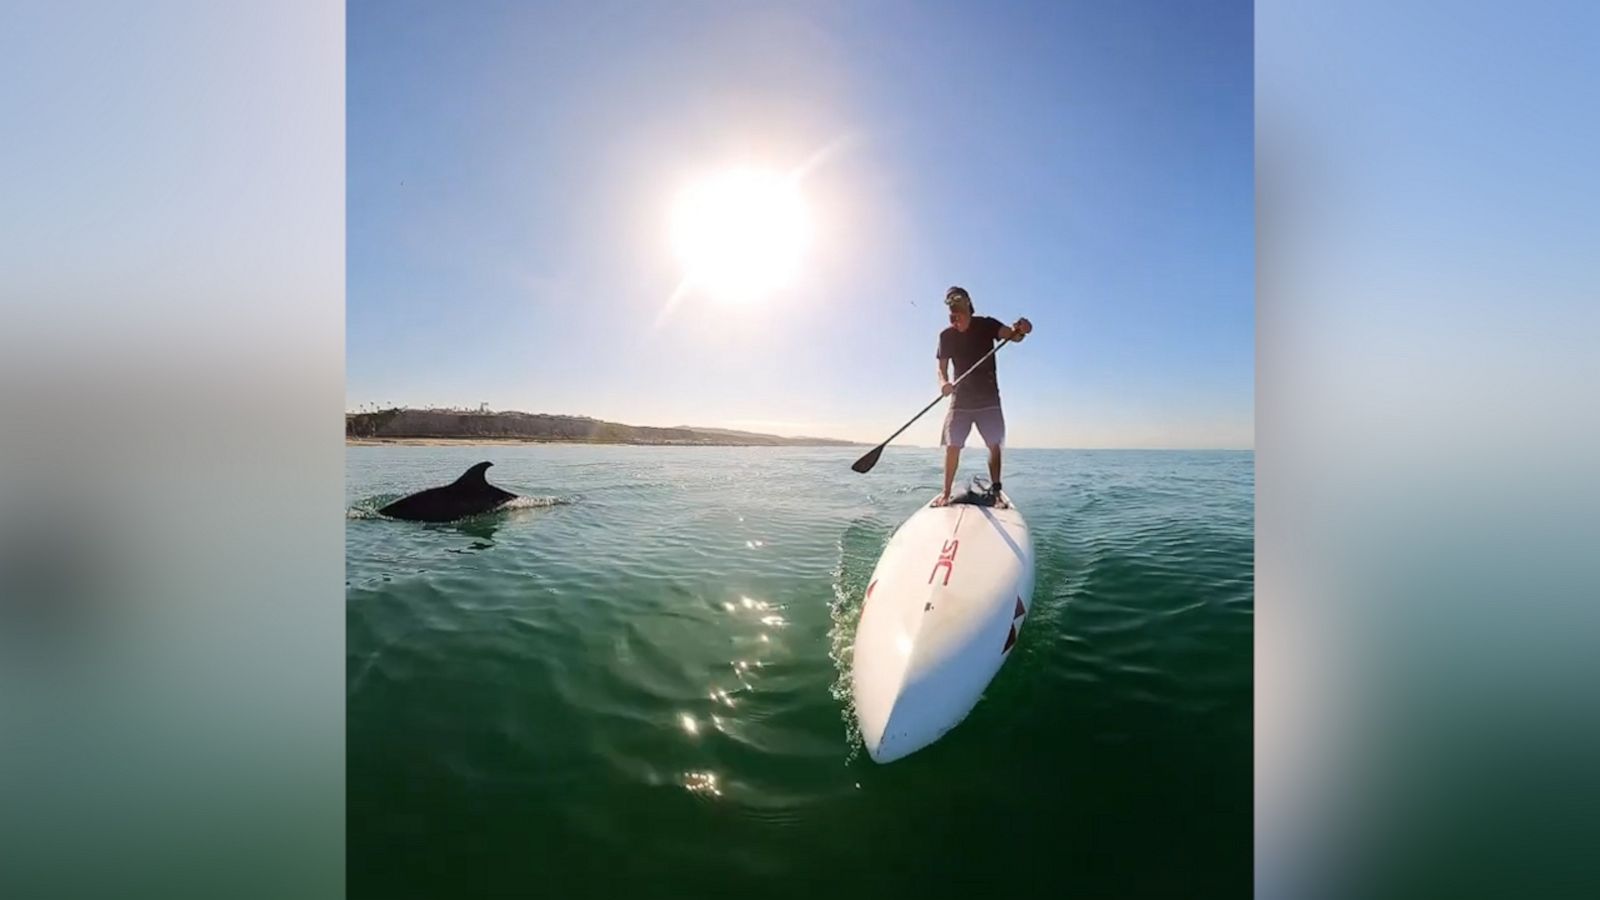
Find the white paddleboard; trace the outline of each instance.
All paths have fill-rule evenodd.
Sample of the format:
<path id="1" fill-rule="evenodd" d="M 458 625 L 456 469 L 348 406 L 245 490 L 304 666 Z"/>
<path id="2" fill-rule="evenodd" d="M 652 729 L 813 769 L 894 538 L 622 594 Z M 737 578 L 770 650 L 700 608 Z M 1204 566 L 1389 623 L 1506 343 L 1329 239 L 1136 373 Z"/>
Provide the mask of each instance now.
<path id="1" fill-rule="evenodd" d="M 852 655 L 852 686 L 856 716 L 869 757 L 880 764 L 899 759 L 936 741 L 968 715 L 1013 649 L 1032 603 L 1034 556 L 1030 532 L 1023 518 L 1002 491 L 1000 504 L 988 506 L 962 502 L 920 508 L 891 536 L 867 585 Z M 973 492 L 987 486 L 982 479 L 973 479 Z"/>

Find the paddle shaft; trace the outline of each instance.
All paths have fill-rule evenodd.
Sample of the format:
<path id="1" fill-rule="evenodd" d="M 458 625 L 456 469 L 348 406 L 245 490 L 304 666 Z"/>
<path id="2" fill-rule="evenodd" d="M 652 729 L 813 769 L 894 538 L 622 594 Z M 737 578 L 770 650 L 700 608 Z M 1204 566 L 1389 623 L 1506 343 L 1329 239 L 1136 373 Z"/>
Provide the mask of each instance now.
<path id="1" fill-rule="evenodd" d="M 955 387 L 1006 344 L 1010 342 L 1011 338 L 1004 338 L 993 348 L 951 383 L 953 396 Z M 924 414 L 946 396 L 943 392 L 895 432 L 878 447 L 879 451 L 913 424 Z"/>

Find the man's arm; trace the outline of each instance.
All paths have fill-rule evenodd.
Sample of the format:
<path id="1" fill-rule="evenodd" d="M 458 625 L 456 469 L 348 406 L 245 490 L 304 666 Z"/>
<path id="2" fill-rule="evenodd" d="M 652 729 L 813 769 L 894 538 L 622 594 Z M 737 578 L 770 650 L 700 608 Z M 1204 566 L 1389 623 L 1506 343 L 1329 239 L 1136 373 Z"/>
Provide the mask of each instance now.
<path id="1" fill-rule="evenodd" d="M 938 375 L 941 391 L 941 395 L 947 394 L 953 389 L 950 387 L 949 366 L 951 361 L 949 357 L 940 356 L 938 360 Z"/>
<path id="2" fill-rule="evenodd" d="M 1031 322 L 1025 318 L 1019 318 L 1013 326 L 1001 325 L 998 330 L 998 338 L 1020 341 L 1032 330 Z"/>

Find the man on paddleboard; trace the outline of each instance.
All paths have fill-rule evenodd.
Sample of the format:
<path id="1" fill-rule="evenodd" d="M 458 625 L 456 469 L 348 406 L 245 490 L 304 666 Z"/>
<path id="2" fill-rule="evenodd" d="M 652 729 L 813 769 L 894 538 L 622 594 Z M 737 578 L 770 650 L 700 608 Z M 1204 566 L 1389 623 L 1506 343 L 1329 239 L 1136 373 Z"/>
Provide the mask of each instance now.
<path id="1" fill-rule="evenodd" d="M 1005 435 L 1005 423 L 998 386 L 995 356 L 984 358 L 994 347 L 997 340 L 1021 341 L 1033 328 L 1027 318 L 1019 318 L 1014 325 L 1008 326 L 991 317 L 975 317 L 971 299 L 964 287 L 954 286 L 947 291 L 945 301 L 949 311 L 950 326 L 941 332 L 937 351 L 938 375 L 943 396 L 954 393 L 942 431 L 941 445 L 946 447 L 943 490 L 934 503 L 938 506 L 948 502 L 961 451 L 974 424 L 989 451 L 990 496 L 998 500 L 1001 488 L 1002 447 Z M 981 359 L 982 363 L 956 385 L 952 383 Z"/>

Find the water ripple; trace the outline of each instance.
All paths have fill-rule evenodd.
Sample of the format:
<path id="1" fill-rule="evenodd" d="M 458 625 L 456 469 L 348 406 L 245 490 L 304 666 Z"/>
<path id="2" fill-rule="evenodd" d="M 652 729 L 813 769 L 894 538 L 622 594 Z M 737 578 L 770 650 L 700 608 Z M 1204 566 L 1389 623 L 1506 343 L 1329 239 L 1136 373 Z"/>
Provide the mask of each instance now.
<path id="1" fill-rule="evenodd" d="M 993 856 L 1001 843 L 967 822 L 1064 820 L 1081 837 L 1090 823 L 1125 819 L 1153 779 L 1240 770 L 1249 781 L 1253 608 L 1253 468 L 1249 455 L 1009 452 L 1006 485 L 1034 529 L 1038 576 L 1031 618 L 1011 658 L 968 721 L 931 749 L 888 767 L 873 766 L 861 751 L 849 694 L 852 645 L 866 582 L 891 531 L 938 487 L 937 463 L 929 453 L 893 448 L 869 477 L 848 473 L 852 450 L 694 449 L 531 446 L 494 449 L 498 482 L 526 494 L 581 502 L 508 512 L 474 529 L 415 526 L 357 512 L 347 518 L 347 670 L 352 826 L 367 872 L 398 854 L 456 857 L 504 867 L 525 856 L 567 880 L 635 872 L 669 858 L 686 885 L 807 874 L 802 858 L 845 867 L 889 832 L 943 842 L 951 832 Z M 351 510 L 477 458 L 484 448 L 353 448 L 348 457 Z M 1195 821 L 1250 817 L 1248 788 L 1241 808 L 1220 808 L 1215 794 L 1173 787 Z M 1150 811 L 1175 840 L 1204 840 Z M 1012 840 L 1046 853 L 1030 828 Z"/>

